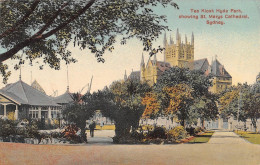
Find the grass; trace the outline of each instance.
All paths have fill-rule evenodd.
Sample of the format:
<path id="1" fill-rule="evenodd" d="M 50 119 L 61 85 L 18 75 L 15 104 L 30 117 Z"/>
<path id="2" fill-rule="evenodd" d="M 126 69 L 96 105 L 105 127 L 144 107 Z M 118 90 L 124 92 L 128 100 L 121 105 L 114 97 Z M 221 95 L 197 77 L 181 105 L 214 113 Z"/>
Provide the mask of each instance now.
<path id="1" fill-rule="evenodd" d="M 241 137 L 250 142 L 254 144 L 260 144 L 260 134 L 258 133 L 251 132 L 239 131 L 235 131 L 235 133 L 239 135 Z"/>
<path id="2" fill-rule="evenodd" d="M 189 143 L 207 143 L 211 137 L 213 135 L 214 131 L 206 131 L 206 132 L 200 135 L 198 135 L 188 142 Z"/>

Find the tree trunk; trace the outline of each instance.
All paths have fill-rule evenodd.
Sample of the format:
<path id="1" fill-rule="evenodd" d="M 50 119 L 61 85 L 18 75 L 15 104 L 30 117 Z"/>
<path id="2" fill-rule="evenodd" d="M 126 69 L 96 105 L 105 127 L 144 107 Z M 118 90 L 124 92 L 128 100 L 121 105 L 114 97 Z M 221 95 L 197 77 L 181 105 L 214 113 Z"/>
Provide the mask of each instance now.
<path id="1" fill-rule="evenodd" d="M 255 119 L 251 118 L 251 121 L 254 128 L 255 133 L 257 133 L 257 127 L 256 122 L 257 124 L 257 119 Z"/>
<path id="2" fill-rule="evenodd" d="M 81 128 L 80 126 L 81 131 L 80 136 L 84 143 L 85 141 L 87 144 L 87 139 L 86 128 L 82 126 Z"/>
<path id="3" fill-rule="evenodd" d="M 205 129 L 205 120 L 203 118 L 202 123 L 202 128 Z"/>
<path id="4" fill-rule="evenodd" d="M 181 119 L 181 124 L 185 129 L 185 119 Z"/>

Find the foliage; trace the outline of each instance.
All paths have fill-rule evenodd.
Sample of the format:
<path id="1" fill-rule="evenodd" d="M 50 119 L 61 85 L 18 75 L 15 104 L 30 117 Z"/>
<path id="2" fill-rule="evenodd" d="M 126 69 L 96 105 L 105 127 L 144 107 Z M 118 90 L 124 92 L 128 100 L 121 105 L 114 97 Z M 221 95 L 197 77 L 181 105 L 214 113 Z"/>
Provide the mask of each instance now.
<path id="1" fill-rule="evenodd" d="M 69 122 L 74 124 L 81 129 L 81 135 L 80 135 L 83 140 L 83 141 L 87 142 L 87 139 L 85 131 L 86 129 L 86 120 L 88 120 L 92 115 L 93 117 L 94 111 L 96 109 L 93 109 L 85 104 L 71 103 L 73 104 L 68 105 L 63 111 L 63 116 L 66 121 L 70 121 Z"/>
<path id="2" fill-rule="evenodd" d="M 200 127 L 196 127 L 194 131 L 195 134 L 197 134 L 203 131 L 204 129 Z"/>
<path id="3" fill-rule="evenodd" d="M 25 137 L 32 138 L 37 138 L 39 139 L 40 137 L 40 135 L 38 131 L 39 126 L 38 128 L 39 122 L 36 120 L 32 120 L 34 121 L 31 121 L 29 125 L 26 126 L 25 133 Z"/>
<path id="4" fill-rule="evenodd" d="M 250 118 L 253 126 L 254 126 L 256 132 L 257 130 L 257 124 L 256 126 L 257 121 L 260 117 L 260 86 L 259 84 L 249 85 L 245 83 L 246 84 L 239 84 L 228 90 L 223 93 L 222 94 L 219 100 L 221 106 L 222 114 L 223 115 L 230 117 L 228 116 L 233 116 L 239 120 L 242 121 L 246 121 L 246 119 Z"/>
<path id="5" fill-rule="evenodd" d="M 139 126 L 139 121 L 144 111 L 144 107 L 142 104 L 142 97 L 144 97 L 147 92 L 151 91 L 151 89 L 148 84 L 144 83 L 140 83 L 140 81 L 136 80 L 128 80 L 126 81 L 120 82 L 118 81 L 113 83 L 110 87 L 111 93 L 113 96 L 112 100 L 110 100 L 114 102 L 114 109 L 112 112 L 112 116 L 111 116 L 115 121 L 116 131 L 115 129 L 116 134 L 119 138 L 125 136 L 129 136 L 131 128 L 132 128 L 133 133 Z"/>
<path id="6" fill-rule="evenodd" d="M 79 130 L 78 126 L 77 128 L 76 125 L 71 124 L 71 125 L 66 126 L 64 131 L 61 133 L 65 135 L 63 136 L 71 142 L 76 143 L 82 142 L 81 137 L 77 135 L 77 133 Z"/>
<path id="7" fill-rule="evenodd" d="M 201 98 L 209 95 L 208 89 L 211 85 L 210 76 L 205 76 L 202 72 L 194 70 L 190 70 L 186 68 L 173 67 L 168 70 L 164 72 L 155 85 L 155 90 L 158 94 L 160 99 L 161 106 L 163 115 L 177 115 L 179 120 L 181 121 L 181 125 L 185 126 L 185 121 L 190 121 L 199 116 L 192 116 L 198 114 L 198 110 L 194 105 L 197 100 L 203 99 Z"/>
<path id="8" fill-rule="evenodd" d="M 0 48 L 6 51 L 0 54 L 0 63 L 10 58 L 15 59 L 20 59 L 19 64 L 15 65 L 16 70 L 28 59 L 31 63 L 38 60 L 40 63 L 49 64 L 50 68 L 60 69 L 60 61 L 63 60 L 67 63 L 76 62 L 76 60 L 68 49 L 69 44 L 72 43 L 82 49 L 89 49 L 97 58 L 98 62 L 104 62 L 102 55 L 107 51 L 113 51 L 117 36 L 122 44 L 126 44 L 127 40 L 135 37 L 143 43 L 145 51 L 150 51 L 150 56 L 163 48 L 154 49 L 152 43 L 164 30 L 168 30 L 167 26 L 163 25 L 163 22 L 166 22 L 166 17 L 154 13 L 150 7 L 159 5 L 160 4 L 164 7 L 171 5 L 178 9 L 178 5 L 170 0 L 146 0 L 132 1 L 118 0 L 102 1 L 94 0 L 84 1 L 40 0 L 24 1 L 21 3 L 18 1 L 4 1 L 0 2 Z M 5 65 L 1 64 L 1 72 L 5 77 L 11 73 L 6 71 Z M 40 64 L 40 69 L 44 66 Z M 21 54 L 17 54 L 20 50 Z"/>
<path id="9" fill-rule="evenodd" d="M 166 87 L 171 87 L 175 86 L 179 84 L 185 84 L 189 86 L 192 90 L 192 93 L 191 93 L 193 97 L 199 97 L 208 94 L 208 89 L 212 84 L 210 78 L 210 76 L 205 76 L 203 73 L 203 72 L 195 70 L 190 70 L 187 68 L 171 67 L 173 68 L 171 68 L 163 73 L 158 80 L 156 86 L 155 84 L 155 89 L 159 92 L 164 91 L 162 90 Z"/>
<path id="10" fill-rule="evenodd" d="M 161 127 L 155 127 L 153 131 L 149 132 L 147 136 L 148 139 L 155 139 L 159 138 L 162 139 L 166 139 L 167 137 L 166 133 L 165 128 Z"/>
<path id="11" fill-rule="evenodd" d="M 4 120 L 0 119 L 0 136 L 5 137 L 9 136 L 10 135 L 15 135 L 16 131 L 16 125 L 17 125 L 16 121 L 10 120 Z"/>
<path id="12" fill-rule="evenodd" d="M 186 138 L 187 134 L 187 133 L 184 128 L 183 126 L 177 126 L 173 128 L 174 129 L 169 130 L 167 134 L 167 138 L 171 140 L 176 141 Z"/>
<path id="13" fill-rule="evenodd" d="M 142 98 L 142 104 L 145 105 L 145 109 L 142 115 L 143 118 L 151 118 L 153 119 L 157 117 L 159 113 L 160 109 L 160 102 L 159 104 L 158 99 L 155 93 L 151 92 L 150 92 L 146 93 L 146 94 L 144 98 Z"/>
<path id="14" fill-rule="evenodd" d="M 191 110 L 193 114 L 190 118 L 194 117 L 197 118 L 195 119 L 200 118 L 204 129 L 204 121 L 209 120 L 215 120 L 219 113 L 217 105 L 217 96 L 214 95 L 209 93 L 209 94 L 206 95 L 199 98 L 195 99 L 194 103 L 191 107 Z M 191 118 L 190 120 L 192 120 Z"/>
<path id="15" fill-rule="evenodd" d="M 165 110 L 165 114 L 172 114 L 179 110 L 185 110 L 187 106 L 189 106 L 192 101 L 193 101 L 193 97 L 191 95 L 192 90 L 190 89 L 188 85 L 184 84 L 178 84 L 178 85 L 171 87 L 165 87 L 163 90 L 165 98 L 168 102 L 167 103 L 168 105 Z"/>

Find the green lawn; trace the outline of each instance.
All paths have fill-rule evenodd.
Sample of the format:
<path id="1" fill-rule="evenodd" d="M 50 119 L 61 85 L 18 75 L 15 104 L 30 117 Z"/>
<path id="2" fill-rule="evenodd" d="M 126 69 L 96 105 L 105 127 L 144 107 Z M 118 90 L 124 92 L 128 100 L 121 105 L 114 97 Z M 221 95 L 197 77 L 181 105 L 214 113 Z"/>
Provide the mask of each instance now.
<path id="1" fill-rule="evenodd" d="M 254 144 L 260 144 L 260 134 L 258 133 L 251 132 L 239 131 L 235 131 L 235 133 L 239 135 L 241 137 Z"/>
<path id="2" fill-rule="evenodd" d="M 206 131 L 206 132 L 200 135 L 198 135 L 190 141 L 187 143 L 207 143 L 211 137 L 213 135 L 214 131 Z"/>

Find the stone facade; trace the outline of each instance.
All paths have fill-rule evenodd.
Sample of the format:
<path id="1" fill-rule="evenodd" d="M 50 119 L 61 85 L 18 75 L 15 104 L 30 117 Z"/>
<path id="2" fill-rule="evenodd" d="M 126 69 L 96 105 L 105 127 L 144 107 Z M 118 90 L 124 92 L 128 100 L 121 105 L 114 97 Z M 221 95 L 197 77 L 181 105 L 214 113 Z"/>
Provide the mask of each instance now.
<path id="1" fill-rule="evenodd" d="M 206 58 L 197 60 L 194 60 L 194 35 L 192 32 L 191 42 L 187 42 L 187 38 L 185 35 L 185 44 L 181 40 L 181 36 L 177 28 L 176 39 L 176 43 L 174 43 L 172 37 L 170 37 L 169 43 L 166 38 L 167 37 L 165 33 L 164 40 L 164 45 L 165 49 L 164 54 L 164 61 L 158 61 L 156 55 L 153 56 L 153 59 L 149 58 L 147 64 L 145 64 L 143 54 L 142 57 L 140 67 L 140 71 L 133 71 L 128 78 L 133 79 L 137 79 L 143 81 L 147 81 L 149 85 L 153 86 L 153 84 L 157 83 L 158 78 L 162 75 L 163 72 L 175 66 L 182 68 L 188 68 L 191 70 L 199 70 L 203 72 L 207 76 L 212 75 L 212 86 L 209 90 L 213 93 L 218 93 L 232 86 L 232 78 L 231 76 L 220 62 L 216 59 L 210 64 Z M 126 80 L 126 73 L 124 78 Z M 260 77 L 257 78 L 260 80 Z"/>
<path id="2" fill-rule="evenodd" d="M 210 74 L 213 76 L 212 81 L 212 85 L 213 85 L 209 90 L 213 93 L 218 93 L 223 91 L 228 88 L 232 86 L 232 79 L 231 75 L 227 72 L 223 65 L 216 59 L 211 64 L 206 72 L 207 75 L 211 75 Z"/>
<path id="3" fill-rule="evenodd" d="M 172 37 L 170 37 L 170 41 L 169 44 L 166 38 L 166 34 L 165 33 L 164 40 L 164 48 L 165 46 L 164 57 L 166 62 L 170 63 L 171 66 L 177 66 L 181 68 L 185 67 L 188 68 L 193 69 L 190 65 L 190 63 L 193 63 L 194 59 L 194 37 L 193 32 L 191 38 L 191 42 L 188 42 L 185 34 L 185 42 L 184 44 L 181 40 L 181 35 L 177 28 L 176 37 L 176 43 L 173 42 Z"/>

